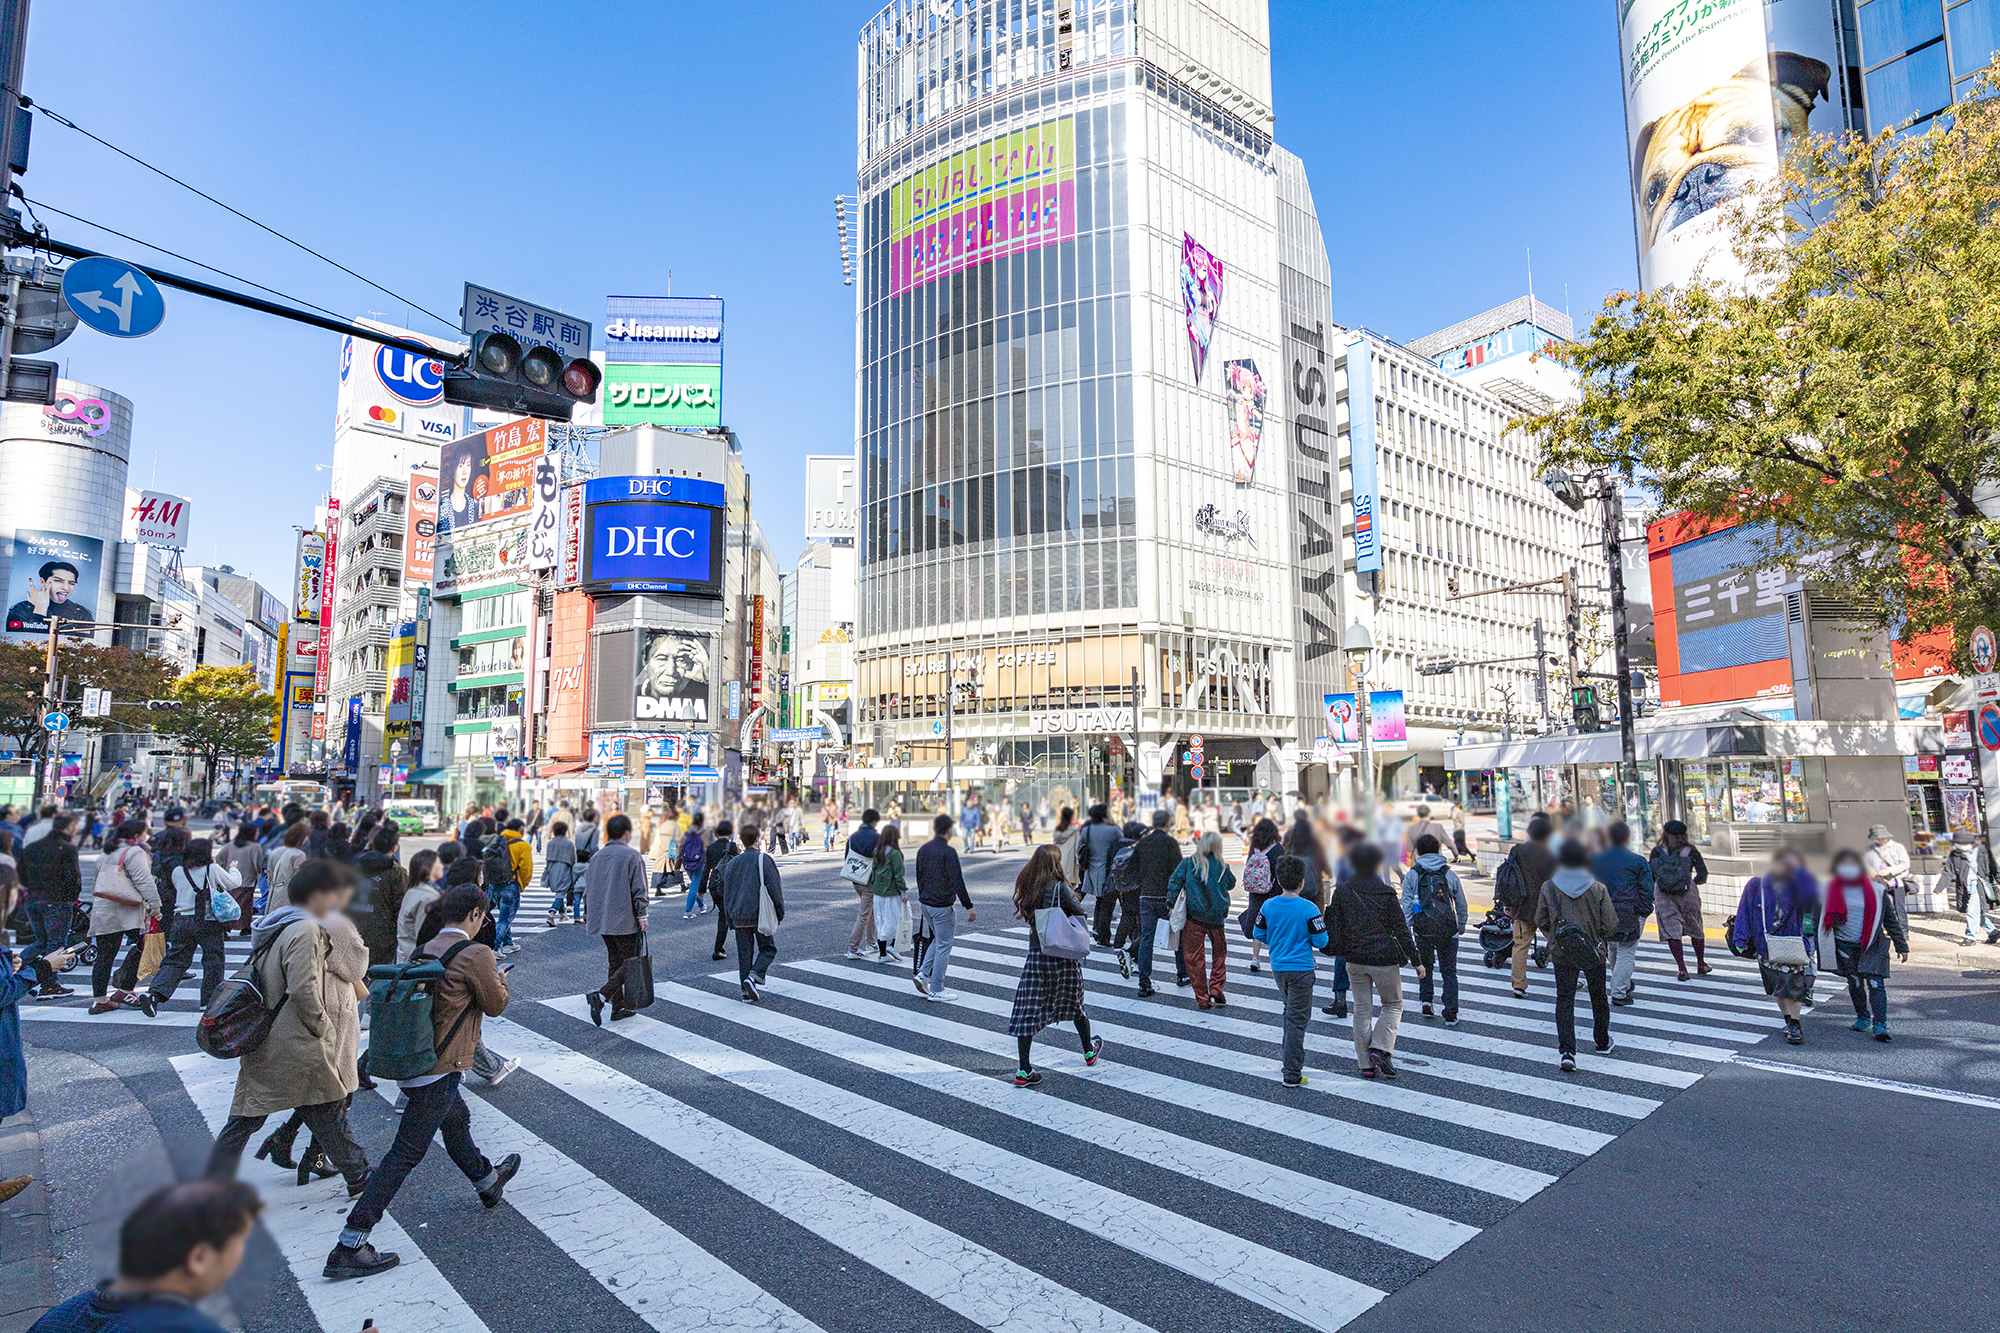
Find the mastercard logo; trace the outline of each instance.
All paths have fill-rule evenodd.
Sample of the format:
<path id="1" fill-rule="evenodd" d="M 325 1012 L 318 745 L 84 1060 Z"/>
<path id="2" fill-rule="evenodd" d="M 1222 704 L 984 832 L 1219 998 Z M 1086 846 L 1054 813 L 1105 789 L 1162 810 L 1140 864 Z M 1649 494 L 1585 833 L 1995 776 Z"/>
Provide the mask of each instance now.
<path id="1" fill-rule="evenodd" d="M 377 405 L 370 408 L 369 413 L 370 419 L 386 424 L 394 424 L 398 419 L 398 413 L 392 408 Z"/>

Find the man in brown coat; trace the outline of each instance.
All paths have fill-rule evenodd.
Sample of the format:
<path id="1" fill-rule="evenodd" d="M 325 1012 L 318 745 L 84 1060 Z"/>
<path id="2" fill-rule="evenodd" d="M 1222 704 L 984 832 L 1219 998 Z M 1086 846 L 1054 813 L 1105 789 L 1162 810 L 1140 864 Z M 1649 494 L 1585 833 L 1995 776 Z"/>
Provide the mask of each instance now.
<path id="1" fill-rule="evenodd" d="M 474 941 L 490 909 L 485 892 L 474 885 L 456 885 L 445 892 L 435 908 L 443 924 L 437 935 L 418 948 L 417 956 L 441 959 L 446 973 L 432 1000 L 437 1060 L 431 1073 L 399 1083 L 408 1100 L 394 1143 L 363 1189 L 322 1272 L 332 1281 L 383 1272 L 400 1262 L 397 1253 L 378 1253 L 367 1238 L 406 1178 L 423 1158 L 433 1138 L 442 1131 L 448 1154 L 476 1189 L 485 1208 L 498 1206 L 506 1184 L 520 1168 L 520 1155 L 512 1154 L 491 1164 L 471 1138 L 470 1113 L 459 1093 L 460 1078 L 472 1065 L 483 1016 L 500 1016 L 510 998 L 503 968 L 490 948 Z"/>
<path id="2" fill-rule="evenodd" d="M 1602 944 L 1618 930 L 1618 915 L 1605 885 L 1593 877 L 1587 850 L 1582 843 L 1572 838 L 1562 842 L 1554 871 L 1548 876 L 1533 907 L 1533 925 L 1549 937 L 1556 994 L 1556 1020 L 1561 1070 L 1572 1073 L 1577 1065 L 1574 1008 L 1579 976 L 1585 981 L 1592 1007 L 1594 1044 L 1598 1055 L 1610 1054 L 1616 1047 L 1610 1034 L 1610 1006 Z"/>

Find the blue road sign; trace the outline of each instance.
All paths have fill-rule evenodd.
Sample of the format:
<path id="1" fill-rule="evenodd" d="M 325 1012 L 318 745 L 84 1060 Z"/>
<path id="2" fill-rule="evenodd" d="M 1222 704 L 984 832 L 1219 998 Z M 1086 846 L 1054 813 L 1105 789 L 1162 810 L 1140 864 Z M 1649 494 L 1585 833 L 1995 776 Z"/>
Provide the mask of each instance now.
<path id="1" fill-rule="evenodd" d="M 69 728 L 70 720 L 67 715 L 59 711 L 54 711 L 45 715 L 42 721 L 45 729 L 53 733 L 58 733 Z"/>
<path id="2" fill-rule="evenodd" d="M 164 296 L 153 280 L 125 261 L 103 256 L 92 256 L 74 262 L 63 272 L 62 297 L 80 321 L 97 331 L 113 337 L 134 338 L 154 332 L 165 318 Z"/>

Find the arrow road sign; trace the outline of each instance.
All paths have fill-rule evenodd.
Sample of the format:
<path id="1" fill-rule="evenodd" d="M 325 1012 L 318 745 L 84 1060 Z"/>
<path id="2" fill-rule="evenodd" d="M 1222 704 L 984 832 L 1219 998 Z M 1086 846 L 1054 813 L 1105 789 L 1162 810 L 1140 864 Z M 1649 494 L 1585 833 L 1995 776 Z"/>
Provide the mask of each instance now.
<path id="1" fill-rule="evenodd" d="M 165 317 L 164 299 L 156 283 L 128 262 L 103 256 L 94 256 L 73 262 L 63 273 L 62 298 L 83 323 L 106 335 L 128 339 L 143 336 L 157 329 Z"/>
<path id="2" fill-rule="evenodd" d="M 64 712 L 54 711 L 45 715 L 42 721 L 44 728 L 52 733 L 58 733 L 67 729 L 70 725 L 70 719 Z"/>

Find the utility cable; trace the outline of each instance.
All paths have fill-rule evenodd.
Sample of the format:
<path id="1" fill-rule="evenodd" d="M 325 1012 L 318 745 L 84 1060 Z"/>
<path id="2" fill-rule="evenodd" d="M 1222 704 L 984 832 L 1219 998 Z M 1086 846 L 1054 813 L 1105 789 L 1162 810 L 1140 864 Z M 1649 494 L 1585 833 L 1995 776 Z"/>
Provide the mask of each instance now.
<path id="1" fill-rule="evenodd" d="M 450 327 L 453 321 L 386 287 L 218 199 L 202 190 L 87 130 L 43 104 L 35 103 L 24 94 L 19 96 L 22 105 L 37 108 L 52 121 L 78 133 L 140 166 L 182 187 L 250 224 L 353 277 L 374 289 Z"/>

